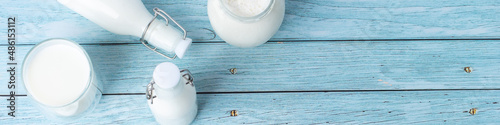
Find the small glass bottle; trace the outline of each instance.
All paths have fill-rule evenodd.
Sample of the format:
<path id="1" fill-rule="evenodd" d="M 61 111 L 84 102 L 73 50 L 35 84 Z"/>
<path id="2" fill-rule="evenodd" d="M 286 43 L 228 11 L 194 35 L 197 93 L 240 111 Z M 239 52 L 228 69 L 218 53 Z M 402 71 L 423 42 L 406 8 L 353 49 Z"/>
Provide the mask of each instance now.
<path id="1" fill-rule="evenodd" d="M 191 74 L 188 69 L 181 70 L 174 64 L 169 62 L 165 62 L 156 66 L 156 67 L 153 73 L 153 80 L 148 84 L 146 94 L 148 104 L 151 110 L 154 115 L 157 122 L 161 124 L 178 125 L 182 125 L 189 124 L 193 121 L 197 114 L 197 109 L 196 92 L 195 87 L 193 83 L 193 78 Z"/>

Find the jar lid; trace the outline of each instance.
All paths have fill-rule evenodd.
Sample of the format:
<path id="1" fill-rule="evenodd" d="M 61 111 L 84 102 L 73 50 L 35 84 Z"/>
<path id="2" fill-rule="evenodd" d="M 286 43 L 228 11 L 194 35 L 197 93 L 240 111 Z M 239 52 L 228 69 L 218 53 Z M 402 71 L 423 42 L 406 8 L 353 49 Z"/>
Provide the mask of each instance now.
<path id="1" fill-rule="evenodd" d="M 165 62 L 157 65 L 153 73 L 153 79 L 158 86 L 165 89 L 172 88 L 178 84 L 180 79 L 180 73 L 179 68 L 174 64 L 169 62 Z"/>

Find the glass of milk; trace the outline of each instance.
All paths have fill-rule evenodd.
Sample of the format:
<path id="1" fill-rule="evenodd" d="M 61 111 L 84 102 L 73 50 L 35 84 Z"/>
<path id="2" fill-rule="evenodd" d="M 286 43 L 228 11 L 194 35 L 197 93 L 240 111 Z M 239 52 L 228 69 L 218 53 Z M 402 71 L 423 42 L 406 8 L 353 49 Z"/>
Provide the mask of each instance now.
<path id="1" fill-rule="evenodd" d="M 283 20 L 285 12 L 285 0 L 208 0 L 207 10 L 210 22 L 217 35 L 225 41 L 230 44 L 238 47 L 247 48 L 258 46 L 268 41 L 278 30 Z"/>
<path id="2" fill-rule="evenodd" d="M 96 78 L 91 60 L 86 52 L 78 43 L 63 39 L 49 39 L 38 44 L 31 49 L 26 56 L 22 66 L 22 78 L 27 94 L 44 115 L 53 120 L 65 121 L 74 120 L 93 110 L 101 98 L 102 92 L 102 86 Z"/>

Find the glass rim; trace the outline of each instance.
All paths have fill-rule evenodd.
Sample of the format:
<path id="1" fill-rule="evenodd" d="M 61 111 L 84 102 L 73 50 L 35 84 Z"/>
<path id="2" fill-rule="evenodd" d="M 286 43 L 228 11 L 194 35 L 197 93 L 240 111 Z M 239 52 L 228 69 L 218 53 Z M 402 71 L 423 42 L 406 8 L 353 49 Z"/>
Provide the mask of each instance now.
<path id="1" fill-rule="evenodd" d="M 51 38 L 53 39 L 48 39 L 41 42 L 37 44 L 32 48 L 29 50 L 24 59 L 21 68 L 22 73 L 21 74 L 21 78 L 23 85 L 23 86 L 26 91 L 28 96 L 33 99 L 36 103 L 46 107 L 56 108 L 60 107 L 64 107 L 73 104 L 82 98 L 88 91 L 88 90 L 94 81 L 96 79 L 92 76 L 94 75 L 93 66 L 90 58 L 88 54 L 82 46 L 75 42 L 71 40 L 59 38 Z M 54 42 L 54 40 L 62 40 L 63 42 L 74 46 L 82 52 L 85 56 L 89 64 L 89 68 L 90 70 L 88 74 L 89 74 L 88 83 L 87 81 L 86 86 L 83 91 L 79 96 L 70 102 L 66 104 L 58 105 L 48 105 L 41 102 L 31 94 L 31 92 L 28 86 L 29 86 L 24 79 L 25 78 L 26 64 L 31 62 L 31 60 L 33 56 L 33 52 L 37 50 L 40 47 L 51 42 Z M 95 87 L 101 92 L 102 92 L 96 85 Z"/>
<path id="2" fill-rule="evenodd" d="M 254 16 L 248 17 L 238 16 L 240 15 L 235 14 L 231 11 L 230 11 L 226 5 L 227 4 L 224 4 L 223 0 L 219 0 L 219 3 L 222 7 L 225 12 L 232 17 L 233 17 L 241 21 L 248 22 L 258 21 L 259 20 L 268 14 L 272 9 L 275 3 L 275 0 L 270 0 L 270 2 L 266 8 L 265 10 L 264 10 L 260 13 Z"/>

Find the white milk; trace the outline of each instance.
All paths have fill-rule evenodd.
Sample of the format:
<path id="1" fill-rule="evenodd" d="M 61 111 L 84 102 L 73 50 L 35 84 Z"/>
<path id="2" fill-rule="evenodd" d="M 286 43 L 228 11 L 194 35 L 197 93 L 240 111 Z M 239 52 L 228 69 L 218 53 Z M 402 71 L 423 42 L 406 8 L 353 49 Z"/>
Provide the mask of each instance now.
<path id="1" fill-rule="evenodd" d="M 228 10 L 235 14 L 236 15 L 244 17 L 250 17 L 255 16 L 265 11 L 265 10 L 269 5 L 273 1 L 269 0 L 222 0 L 222 4 L 224 4 Z"/>
<path id="2" fill-rule="evenodd" d="M 268 41 L 278 30 L 284 18 L 285 6 L 285 0 L 208 0 L 207 10 L 211 25 L 219 37 L 228 43 L 232 45 L 245 48 L 258 46 Z"/>
<path id="3" fill-rule="evenodd" d="M 130 35 L 138 37 L 141 37 L 149 22 L 153 19 L 153 15 L 151 15 L 140 0 L 57 0 L 62 4 L 109 31 L 121 35 Z M 171 21 L 168 26 L 162 20 L 155 19 L 148 30 L 145 36 L 145 40 L 149 43 L 157 47 L 170 52 L 174 51 L 179 58 L 182 58 L 185 52 L 191 43 L 191 39 L 187 38 L 184 41 L 183 35 L 179 30 L 173 27 L 175 24 Z"/>
<path id="4" fill-rule="evenodd" d="M 167 63 L 162 63 L 157 66 L 153 74 L 153 81 L 156 83 L 151 85 L 153 86 L 152 96 L 157 96 L 147 101 L 147 102 L 158 123 L 166 125 L 185 125 L 189 124 L 193 121 L 197 114 L 197 109 L 196 92 L 194 84 L 186 84 L 189 80 L 188 80 L 183 77 L 184 73 L 181 74 L 177 66 L 173 63 L 165 62 Z M 186 73 L 190 76 L 192 74 Z"/>
<path id="5" fill-rule="evenodd" d="M 40 43 L 30 50 L 23 64 L 23 73 L 22 71 L 24 85 L 30 97 L 37 102 L 44 113 L 60 119 L 78 117 L 86 111 L 92 110 L 94 105 L 99 101 L 102 92 L 97 88 L 98 84 L 93 71 L 92 65 L 85 51 L 76 43 L 61 39 L 52 39 Z"/>

